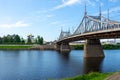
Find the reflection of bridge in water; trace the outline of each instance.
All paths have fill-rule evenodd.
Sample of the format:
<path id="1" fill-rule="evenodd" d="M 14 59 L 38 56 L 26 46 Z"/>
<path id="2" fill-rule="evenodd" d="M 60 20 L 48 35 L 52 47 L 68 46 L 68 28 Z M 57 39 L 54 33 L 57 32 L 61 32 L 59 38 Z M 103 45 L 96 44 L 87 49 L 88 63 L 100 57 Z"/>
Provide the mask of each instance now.
<path id="1" fill-rule="evenodd" d="M 116 38 L 120 38 L 120 22 L 114 21 L 104 17 L 101 15 L 101 11 L 99 15 L 100 16 L 91 16 L 87 15 L 87 14 L 86 10 L 83 18 L 80 24 L 77 29 L 76 29 L 74 33 L 71 34 L 70 32 L 65 32 L 61 31 L 59 38 L 59 40 L 57 40 L 56 45 L 56 49 L 62 51 L 68 51 L 70 50 L 69 43 L 70 42 L 82 40 L 86 40 L 86 42 L 84 46 L 84 57 L 104 57 L 104 54 L 101 46 L 100 39 Z"/>
<path id="2" fill-rule="evenodd" d="M 101 72 L 101 69 L 103 68 L 101 68 L 103 60 L 105 59 L 103 58 L 84 58 L 84 71 L 83 69 L 84 73 L 95 72 Z"/>
<path id="3" fill-rule="evenodd" d="M 104 60 L 104 58 L 82 58 L 82 55 L 78 54 L 77 53 L 77 58 L 76 56 L 72 56 L 73 53 L 74 55 L 74 50 L 71 54 L 71 52 L 58 52 L 60 58 L 61 56 L 62 60 L 62 62 L 63 60 L 67 67 L 69 65 L 70 68 L 71 66 L 73 70 L 74 68 L 72 67 L 74 64 L 74 67 L 77 66 L 76 68 L 78 73 L 78 71 L 79 71 L 85 74 L 87 73 L 94 72 L 102 72 L 102 69 L 104 68 L 102 68 Z M 83 53 L 81 52 L 79 51 L 79 53 Z M 77 59 L 80 58 L 82 59 Z"/>

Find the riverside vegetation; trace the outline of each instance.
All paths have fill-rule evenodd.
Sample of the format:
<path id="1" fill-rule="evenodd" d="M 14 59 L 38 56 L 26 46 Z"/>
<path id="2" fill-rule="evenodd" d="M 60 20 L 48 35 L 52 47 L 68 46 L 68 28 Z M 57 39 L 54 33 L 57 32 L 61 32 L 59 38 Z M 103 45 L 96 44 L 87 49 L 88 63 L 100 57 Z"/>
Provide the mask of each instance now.
<path id="1" fill-rule="evenodd" d="M 21 37 L 17 34 L 9 35 L 9 34 L 6 36 L 0 37 L 0 49 L 11 49 L 9 50 L 18 49 L 16 50 L 21 49 L 29 49 L 33 47 L 33 44 L 37 44 L 42 45 L 43 43 L 43 37 L 38 36 L 34 38 L 35 37 L 31 34 L 27 36 L 27 39 L 25 39 Z"/>
<path id="2" fill-rule="evenodd" d="M 114 73 L 100 73 L 96 72 L 92 72 L 88 74 L 85 74 L 71 78 L 62 79 L 65 80 L 103 80 L 108 77 L 112 75 Z"/>
<path id="3" fill-rule="evenodd" d="M 113 49 L 111 50 L 116 49 L 120 49 L 120 44 L 105 44 L 101 46 L 103 47 L 101 48 L 108 50 Z M 83 50 L 84 46 L 85 45 L 71 45 L 72 48 L 76 50 Z"/>
<path id="4" fill-rule="evenodd" d="M 27 39 L 25 39 L 21 37 L 17 34 L 9 35 L 9 34 L 6 36 L 0 37 L 0 44 L 8 44 L 6 45 L 10 44 L 14 45 L 12 44 L 18 44 L 16 45 L 21 44 L 25 44 L 23 45 L 28 44 L 43 44 L 43 37 L 38 36 L 34 38 L 35 37 L 31 34 L 27 36 Z"/>

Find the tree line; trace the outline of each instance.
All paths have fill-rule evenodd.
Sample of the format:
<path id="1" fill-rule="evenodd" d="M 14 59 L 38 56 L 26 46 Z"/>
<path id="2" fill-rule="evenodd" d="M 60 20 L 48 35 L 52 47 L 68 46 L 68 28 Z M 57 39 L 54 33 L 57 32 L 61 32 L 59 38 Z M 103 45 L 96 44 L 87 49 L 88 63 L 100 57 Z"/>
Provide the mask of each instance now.
<path id="1" fill-rule="evenodd" d="M 108 50 L 113 49 L 120 49 L 120 43 L 116 43 L 118 44 L 106 44 L 102 45 L 102 49 Z M 84 49 L 84 45 L 71 45 L 71 48 L 77 50 L 83 50 Z"/>
<path id="2" fill-rule="evenodd" d="M 38 44 L 42 45 L 44 40 L 43 41 L 43 37 L 37 36 L 35 39 L 34 37 L 31 33 L 29 36 L 28 34 L 27 39 L 25 39 L 21 37 L 17 34 L 9 35 L 9 34 L 6 36 L 0 37 L 0 44 Z"/>

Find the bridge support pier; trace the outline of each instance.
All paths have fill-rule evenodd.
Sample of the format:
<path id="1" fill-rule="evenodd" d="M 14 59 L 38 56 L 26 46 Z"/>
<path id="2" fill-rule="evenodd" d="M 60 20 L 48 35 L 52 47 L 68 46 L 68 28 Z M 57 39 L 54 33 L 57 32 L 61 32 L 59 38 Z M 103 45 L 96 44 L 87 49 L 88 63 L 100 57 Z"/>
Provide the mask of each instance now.
<path id="1" fill-rule="evenodd" d="M 60 47 L 60 51 L 63 52 L 69 52 L 70 50 L 70 48 L 69 43 L 62 43 Z"/>
<path id="2" fill-rule="evenodd" d="M 56 46 L 56 50 L 60 51 L 61 52 L 69 52 L 70 50 L 70 48 L 69 43 L 63 43 L 59 45 L 58 43 Z"/>
<path id="3" fill-rule="evenodd" d="M 60 45 L 58 44 L 55 45 L 55 50 L 60 51 Z"/>
<path id="4" fill-rule="evenodd" d="M 85 58 L 92 57 L 104 57 L 104 53 L 102 49 L 102 47 L 99 39 L 87 39 L 85 44 L 84 47 L 84 56 Z"/>

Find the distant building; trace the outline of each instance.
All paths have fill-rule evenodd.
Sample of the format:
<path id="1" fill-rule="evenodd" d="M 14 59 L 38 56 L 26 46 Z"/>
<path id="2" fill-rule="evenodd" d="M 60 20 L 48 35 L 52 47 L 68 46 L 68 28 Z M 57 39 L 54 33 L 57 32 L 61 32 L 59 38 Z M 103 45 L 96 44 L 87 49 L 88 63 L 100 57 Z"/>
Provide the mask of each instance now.
<path id="1" fill-rule="evenodd" d="M 117 44 L 116 41 L 110 40 L 112 41 L 105 41 L 101 43 L 103 44 Z"/>
<path id="2" fill-rule="evenodd" d="M 27 36 L 31 41 L 33 44 L 35 42 L 34 37 L 32 34 L 30 34 Z M 27 40 L 27 42 L 28 42 L 28 41 Z"/>
<path id="3" fill-rule="evenodd" d="M 75 42 L 68 43 L 71 45 L 84 45 L 85 41 L 77 41 Z"/>

